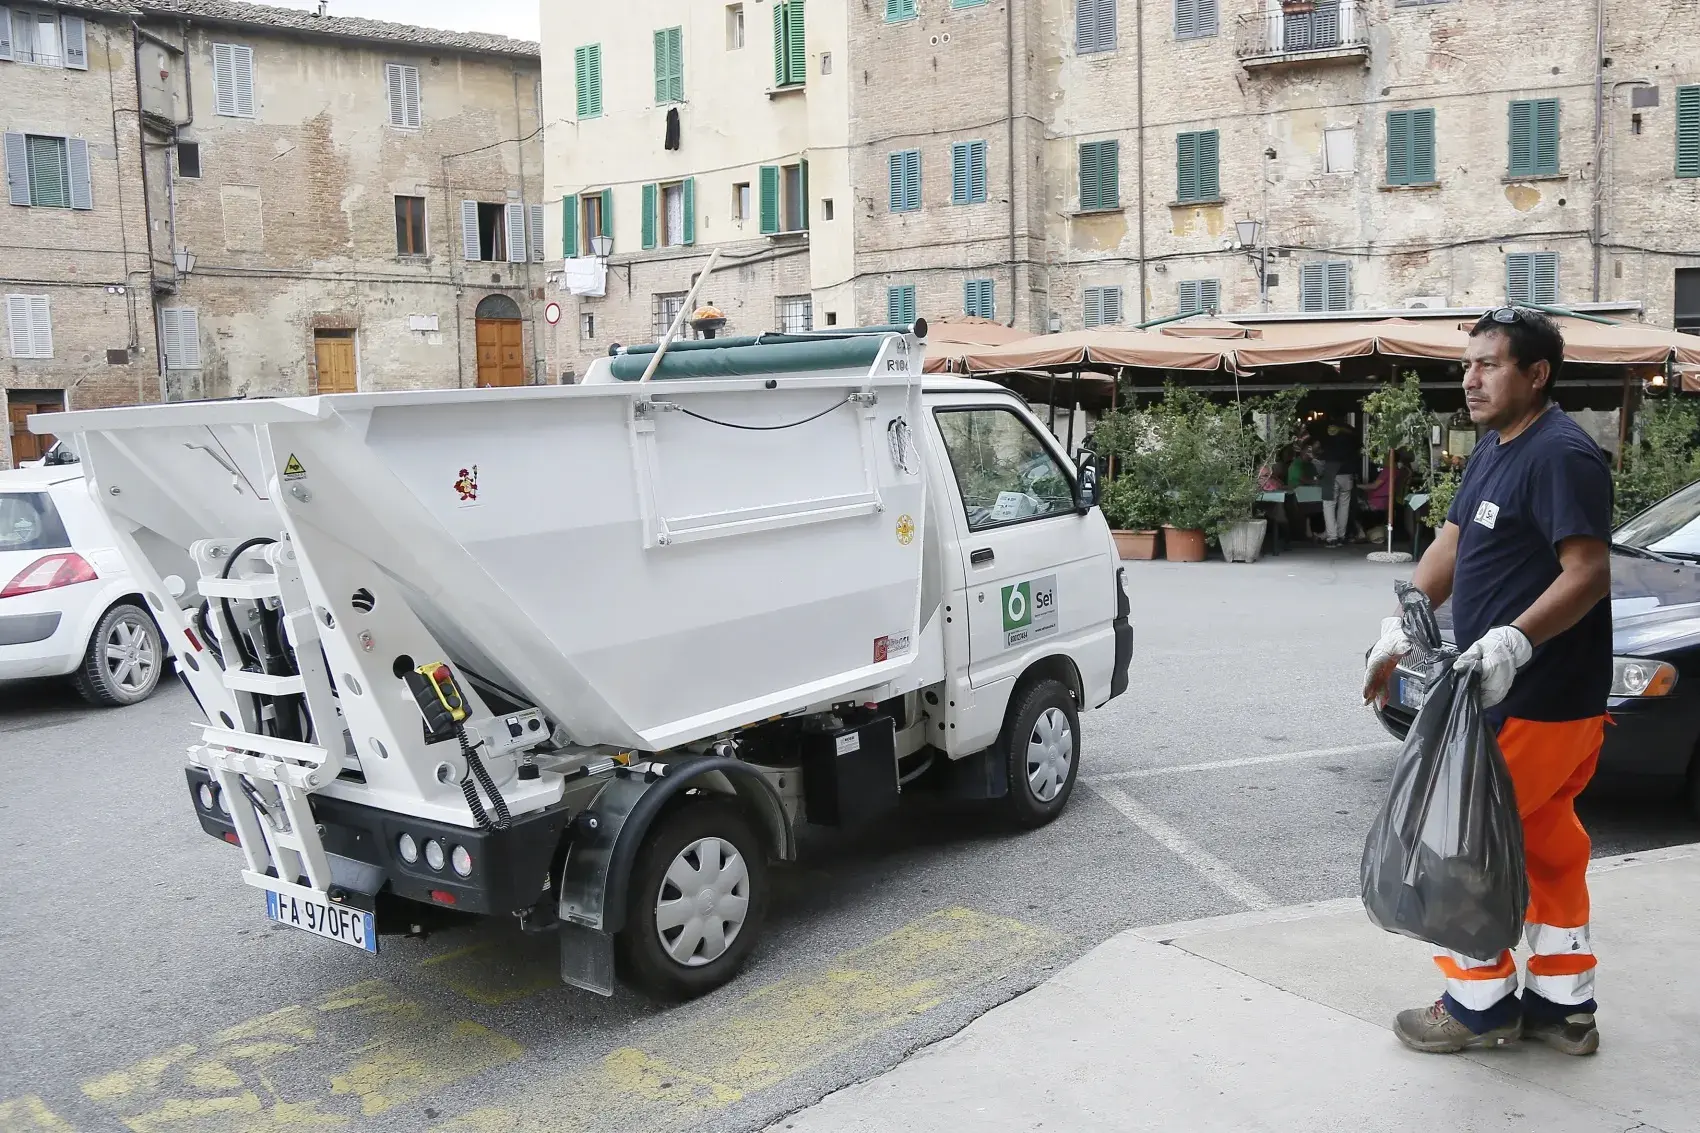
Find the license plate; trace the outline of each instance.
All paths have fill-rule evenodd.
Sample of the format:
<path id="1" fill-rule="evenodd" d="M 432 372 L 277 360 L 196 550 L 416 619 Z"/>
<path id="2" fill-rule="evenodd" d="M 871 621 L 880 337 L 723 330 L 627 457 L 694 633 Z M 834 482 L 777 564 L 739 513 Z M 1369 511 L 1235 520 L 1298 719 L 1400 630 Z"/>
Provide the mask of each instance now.
<path id="1" fill-rule="evenodd" d="M 267 890 L 267 917 L 277 923 L 287 925 L 376 954 L 378 950 L 373 915 L 366 911 L 321 903 Z"/>
<path id="2" fill-rule="evenodd" d="M 1424 689 L 1421 683 L 1412 678 L 1400 677 L 1398 681 L 1398 698 L 1400 703 L 1406 707 L 1413 709 L 1421 709 L 1424 699 Z"/>

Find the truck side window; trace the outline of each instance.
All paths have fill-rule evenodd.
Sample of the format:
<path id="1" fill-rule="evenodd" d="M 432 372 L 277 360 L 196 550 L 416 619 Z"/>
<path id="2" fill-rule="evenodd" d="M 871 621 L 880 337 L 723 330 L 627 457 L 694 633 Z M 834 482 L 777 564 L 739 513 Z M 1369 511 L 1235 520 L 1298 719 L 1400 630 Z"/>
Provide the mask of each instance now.
<path id="1" fill-rule="evenodd" d="M 936 417 L 966 511 L 970 530 L 976 531 L 1074 511 L 1073 481 L 1033 430 L 1012 411 L 1000 408 L 937 409 Z"/>

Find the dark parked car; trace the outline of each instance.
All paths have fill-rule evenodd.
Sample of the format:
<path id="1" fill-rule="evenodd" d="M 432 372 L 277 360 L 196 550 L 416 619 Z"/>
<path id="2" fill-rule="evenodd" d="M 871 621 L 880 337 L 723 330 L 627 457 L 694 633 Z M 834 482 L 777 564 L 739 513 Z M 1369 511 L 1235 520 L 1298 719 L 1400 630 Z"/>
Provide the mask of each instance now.
<path id="1" fill-rule="evenodd" d="M 1686 787 L 1691 806 L 1700 814 L 1700 581 L 1700 482 L 1695 482 L 1633 517 L 1614 532 L 1611 558 L 1614 664 L 1607 730 L 1599 766 L 1599 777 L 1642 778 Z M 1383 726 L 1402 740 L 1420 704 L 1428 676 L 1421 658 L 1414 655 L 1400 665 L 1387 705 L 1377 712 Z M 1451 640 L 1450 608 L 1446 605 L 1436 615 L 1444 634 Z"/>

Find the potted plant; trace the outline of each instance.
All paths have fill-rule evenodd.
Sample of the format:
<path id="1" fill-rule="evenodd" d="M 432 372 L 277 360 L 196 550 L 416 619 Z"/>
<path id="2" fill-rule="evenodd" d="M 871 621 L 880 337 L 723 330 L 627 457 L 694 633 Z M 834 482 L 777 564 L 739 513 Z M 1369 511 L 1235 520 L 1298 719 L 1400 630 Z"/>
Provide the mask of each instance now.
<path id="1" fill-rule="evenodd" d="M 1372 560 L 1391 562 L 1409 561 L 1410 555 L 1392 550 L 1395 510 L 1401 494 L 1397 476 L 1397 454 L 1401 452 L 1425 458 L 1413 463 L 1413 476 L 1420 480 L 1426 473 L 1434 418 L 1424 404 L 1418 377 L 1414 371 L 1406 371 L 1401 382 L 1389 382 L 1366 397 L 1362 405 L 1365 413 L 1364 442 L 1368 452 L 1384 455 L 1384 474 L 1392 478 L 1387 495 L 1386 533 L 1387 546 L 1385 552 L 1371 552 Z"/>
<path id="2" fill-rule="evenodd" d="M 1257 514 L 1261 495 L 1258 481 L 1263 470 L 1274 465 L 1278 453 L 1295 439 L 1298 429 L 1298 405 L 1307 392 L 1304 387 L 1291 387 L 1268 397 L 1222 408 L 1221 440 L 1214 450 L 1220 457 L 1217 474 L 1216 498 L 1219 509 L 1217 530 L 1224 557 L 1228 562 L 1255 562 L 1260 558 L 1269 520 Z"/>
<path id="3" fill-rule="evenodd" d="M 1112 534 L 1121 559 L 1150 560 L 1156 557 L 1159 531 L 1163 518 L 1163 498 L 1161 494 L 1132 474 L 1116 477 L 1105 488 L 1100 506 L 1112 528 Z"/>

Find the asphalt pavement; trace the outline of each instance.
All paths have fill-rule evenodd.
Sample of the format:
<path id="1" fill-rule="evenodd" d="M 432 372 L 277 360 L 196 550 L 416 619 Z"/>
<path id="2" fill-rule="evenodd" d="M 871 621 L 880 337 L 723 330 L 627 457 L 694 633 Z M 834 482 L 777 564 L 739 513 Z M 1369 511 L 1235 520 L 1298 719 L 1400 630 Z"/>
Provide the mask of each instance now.
<path id="1" fill-rule="evenodd" d="M 182 780 L 182 750 L 195 737 L 193 702 L 176 686 L 131 709 L 92 710 L 51 684 L 0 688 L 0 1130 L 131 1129 L 139 1133 L 290 1128 L 510 1130 L 531 1125 L 570 1130 L 751 1130 L 897 1064 L 911 1051 L 950 1035 L 1123 930 L 1355 895 L 1359 854 L 1396 750 L 1356 698 L 1362 653 L 1393 606 L 1392 581 L 1410 569 L 1369 564 L 1355 553 L 1309 551 L 1249 565 L 1128 563 L 1137 645 L 1130 693 L 1084 719 L 1083 779 L 1066 814 L 1046 830 L 1015 836 L 978 808 L 916 802 L 880 826 L 849 835 L 810 830 L 799 863 L 779 869 L 766 937 L 739 981 L 687 1006 L 661 1006 L 625 990 L 608 1000 L 559 985 L 551 942 L 500 924 L 391 941 L 377 958 L 264 921 L 262 896 L 239 882 L 237 852 L 198 830 Z M 1638 792 L 1587 800 L 1583 813 L 1602 855 L 1700 841 L 1700 828 L 1677 799 Z"/>

